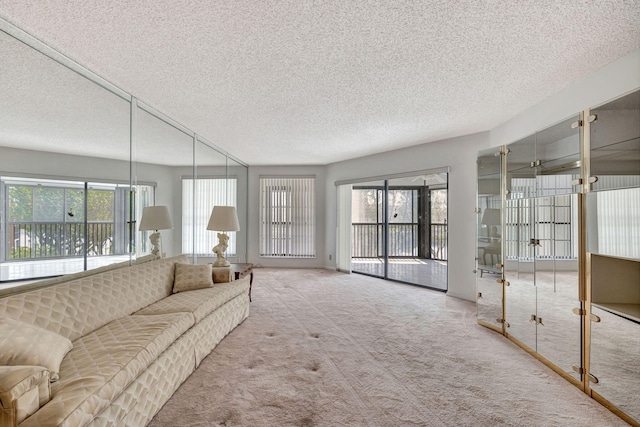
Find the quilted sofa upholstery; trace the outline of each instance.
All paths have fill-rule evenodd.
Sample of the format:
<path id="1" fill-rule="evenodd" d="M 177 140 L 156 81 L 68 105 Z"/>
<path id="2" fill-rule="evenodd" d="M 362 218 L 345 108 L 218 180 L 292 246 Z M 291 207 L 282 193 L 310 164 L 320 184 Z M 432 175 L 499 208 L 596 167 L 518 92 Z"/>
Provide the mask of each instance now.
<path id="1" fill-rule="evenodd" d="M 100 272 L 69 281 L 0 299 L 0 318 L 7 317 L 48 330 L 71 340 L 74 345 L 61 362 L 58 381 L 50 382 L 49 371 L 39 366 L 0 366 L 0 426 L 142 426 L 148 423 L 179 386 L 222 339 L 249 315 L 249 278 L 227 283 L 218 283 L 209 288 L 173 293 L 175 263 L 189 263 L 185 255 Z"/>

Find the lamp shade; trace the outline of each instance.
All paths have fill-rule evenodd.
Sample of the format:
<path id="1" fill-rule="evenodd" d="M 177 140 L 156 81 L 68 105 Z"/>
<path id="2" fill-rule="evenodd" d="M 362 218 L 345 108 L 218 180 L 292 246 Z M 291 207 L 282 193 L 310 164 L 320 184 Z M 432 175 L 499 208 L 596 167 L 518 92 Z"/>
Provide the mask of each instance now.
<path id="1" fill-rule="evenodd" d="M 232 206 L 214 206 L 207 226 L 207 230 L 220 231 L 239 231 L 240 229 L 238 218 L 237 216 L 236 207 Z"/>
<path id="2" fill-rule="evenodd" d="M 480 224 L 489 225 L 501 225 L 501 214 L 500 209 L 491 208 L 487 208 L 484 213 Z"/>
<path id="3" fill-rule="evenodd" d="M 161 230 L 172 229 L 173 227 L 168 208 L 167 206 L 148 206 L 144 208 L 139 228 L 140 231 L 151 230 Z"/>

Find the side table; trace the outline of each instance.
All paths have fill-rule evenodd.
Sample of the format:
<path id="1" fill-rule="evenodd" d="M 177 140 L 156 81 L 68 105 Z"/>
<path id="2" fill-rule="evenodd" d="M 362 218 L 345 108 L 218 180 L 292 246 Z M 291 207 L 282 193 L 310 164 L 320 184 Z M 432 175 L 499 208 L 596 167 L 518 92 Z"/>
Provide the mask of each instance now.
<path id="1" fill-rule="evenodd" d="M 249 263 L 233 263 L 228 267 L 234 272 L 235 278 L 234 276 L 235 280 L 241 279 L 247 275 L 250 275 L 249 299 L 251 303 L 251 294 L 253 278 L 253 264 Z"/>

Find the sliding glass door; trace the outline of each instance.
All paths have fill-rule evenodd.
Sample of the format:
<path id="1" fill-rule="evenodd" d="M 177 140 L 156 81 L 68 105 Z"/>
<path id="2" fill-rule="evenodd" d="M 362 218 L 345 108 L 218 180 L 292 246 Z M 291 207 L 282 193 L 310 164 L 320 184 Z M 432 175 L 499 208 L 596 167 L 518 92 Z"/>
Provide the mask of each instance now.
<path id="1" fill-rule="evenodd" d="M 362 183 L 353 186 L 352 195 L 352 271 L 401 282 L 419 285 L 441 290 L 447 290 L 447 173 L 414 176 Z"/>
<path id="2" fill-rule="evenodd" d="M 354 185 L 352 192 L 352 249 L 351 253 L 352 261 L 352 271 L 379 277 L 385 277 L 384 217 L 384 181 L 378 181 Z"/>

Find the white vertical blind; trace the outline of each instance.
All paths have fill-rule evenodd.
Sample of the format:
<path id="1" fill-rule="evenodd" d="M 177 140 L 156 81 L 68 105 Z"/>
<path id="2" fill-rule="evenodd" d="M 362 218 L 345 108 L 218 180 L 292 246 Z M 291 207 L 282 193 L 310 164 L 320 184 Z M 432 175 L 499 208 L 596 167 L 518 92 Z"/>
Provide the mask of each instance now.
<path id="1" fill-rule="evenodd" d="M 264 257 L 288 257 L 311 258 L 316 256 L 315 237 L 316 233 L 315 210 L 315 177 L 292 178 L 260 177 L 260 255 Z"/>
<path id="2" fill-rule="evenodd" d="M 206 230 L 213 206 L 237 206 L 237 178 L 201 178 L 194 180 L 190 178 L 183 178 L 182 183 L 182 253 L 211 256 L 213 247 L 218 244 L 217 232 Z M 225 232 L 230 237 L 226 256 L 236 256 L 236 232 Z"/>
<path id="3" fill-rule="evenodd" d="M 342 185 L 337 187 L 337 239 L 336 258 L 337 270 L 350 273 L 351 269 L 352 217 L 352 184 Z"/>
<path id="4" fill-rule="evenodd" d="M 634 259 L 640 259 L 640 203 L 640 188 L 632 188 L 628 189 L 597 192 L 597 231 L 598 253 Z"/>

